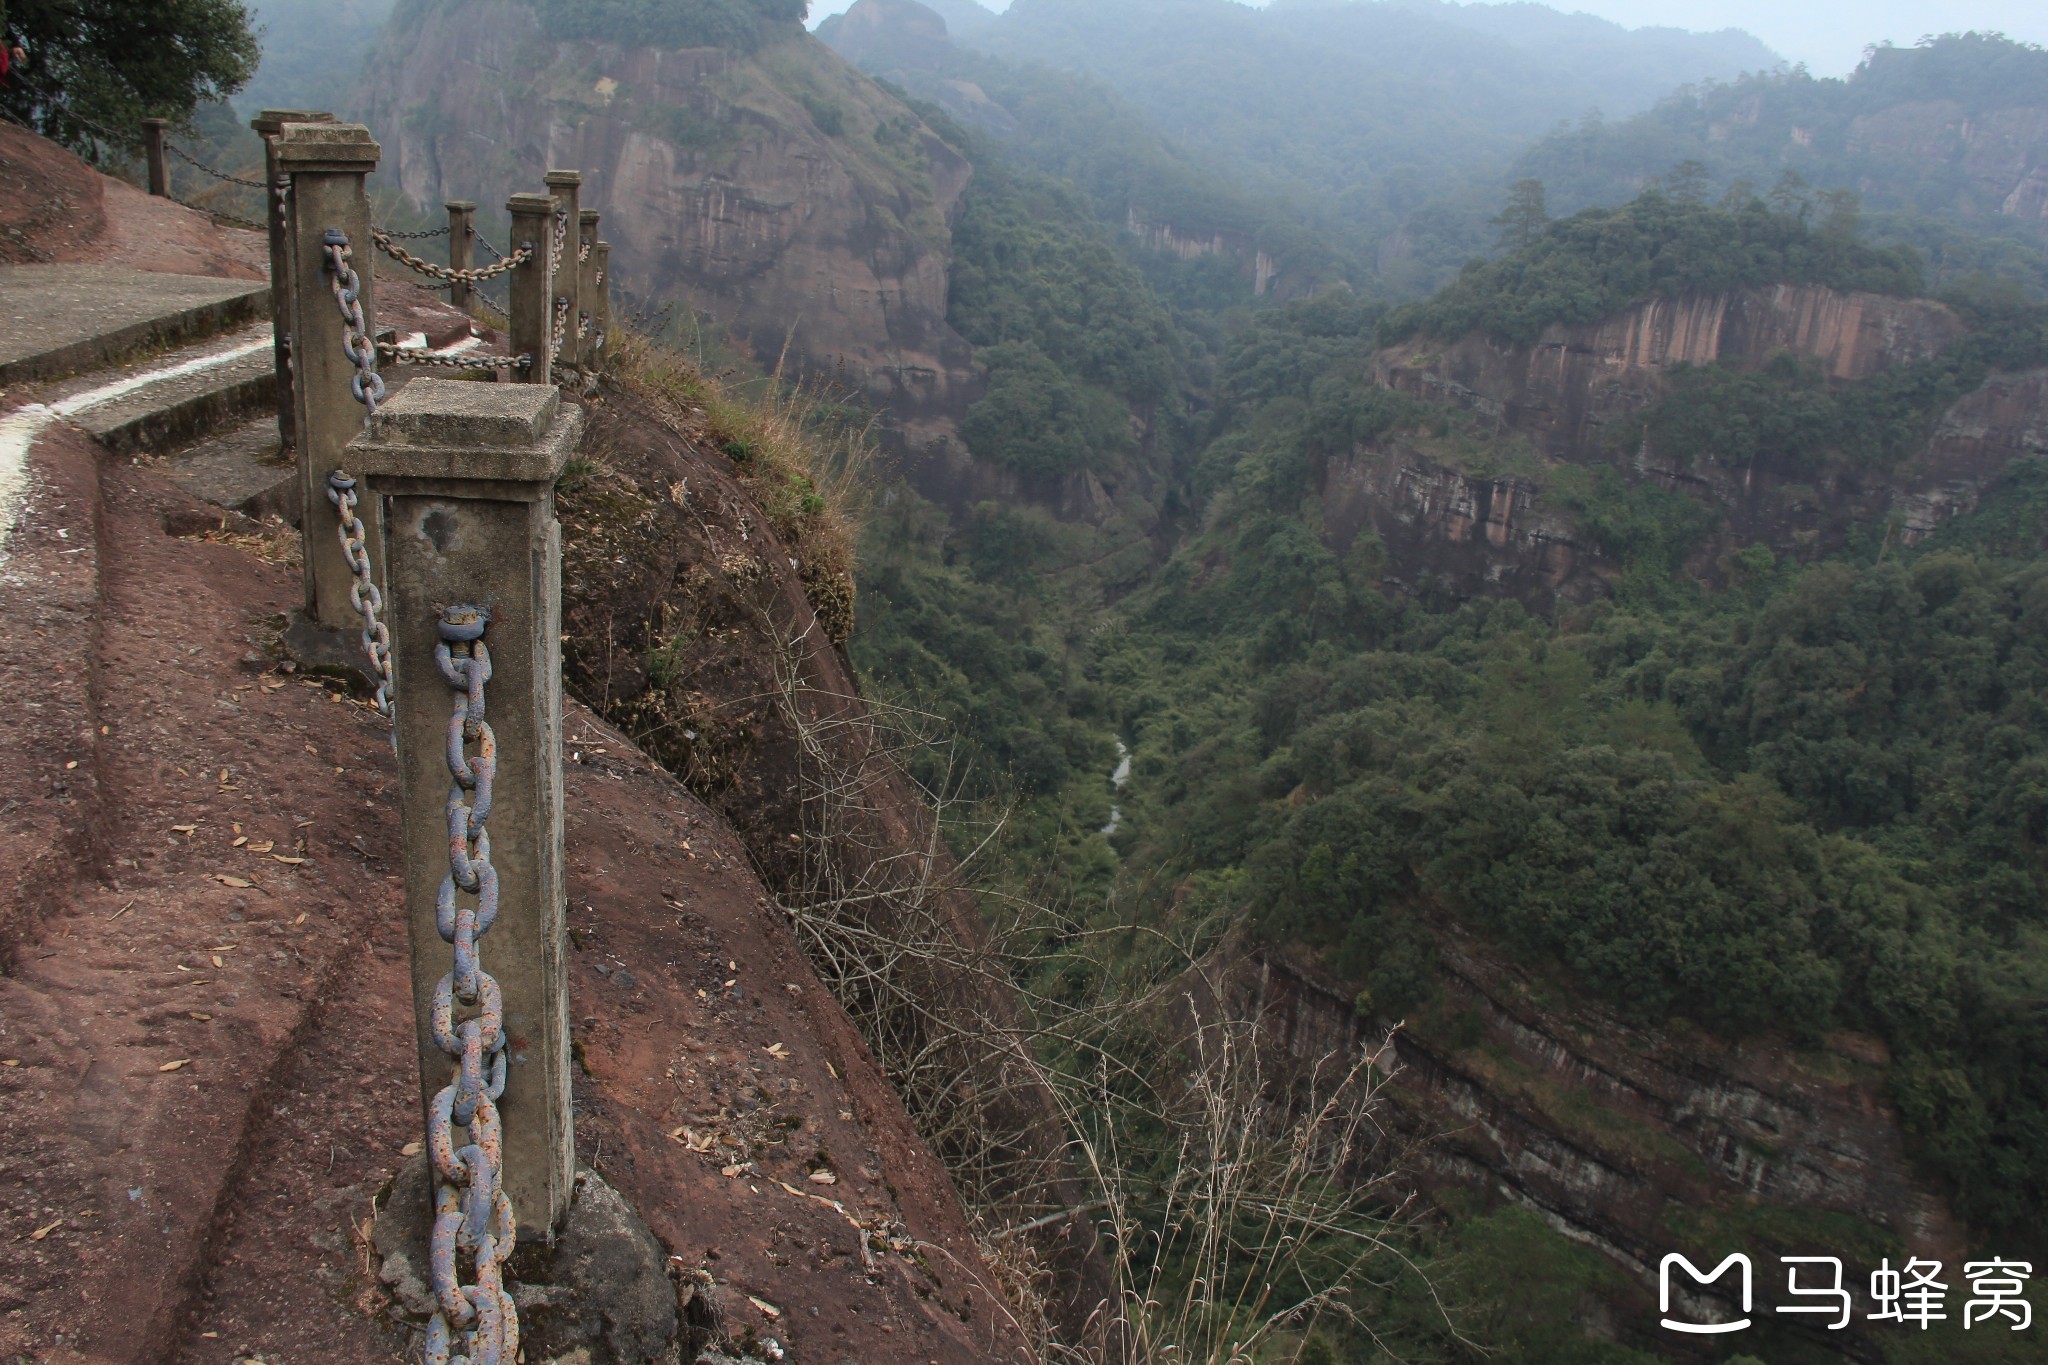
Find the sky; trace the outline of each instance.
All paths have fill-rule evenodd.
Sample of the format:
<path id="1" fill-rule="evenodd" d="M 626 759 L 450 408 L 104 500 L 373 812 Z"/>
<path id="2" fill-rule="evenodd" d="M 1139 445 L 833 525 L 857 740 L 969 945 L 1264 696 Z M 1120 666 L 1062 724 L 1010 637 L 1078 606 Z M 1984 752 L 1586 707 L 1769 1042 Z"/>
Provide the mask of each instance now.
<path id="1" fill-rule="evenodd" d="M 2048 5 L 2038 0 L 1552 0 L 1552 8 L 1592 13 L 1632 27 L 1663 25 L 1702 30 L 1736 27 L 1748 30 L 1791 62 L 1804 61 L 1816 75 L 1845 75 L 1857 65 L 1865 45 L 1887 40 L 1908 47 L 1924 34 L 1971 29 L 2000 31 L 2016 39 L 2048 45 Z M 853 0 L 812 0 L 813 21 L 848 8 Z M 990 8 L 1005 9 L 1010 0 L 992 0 Z"/>

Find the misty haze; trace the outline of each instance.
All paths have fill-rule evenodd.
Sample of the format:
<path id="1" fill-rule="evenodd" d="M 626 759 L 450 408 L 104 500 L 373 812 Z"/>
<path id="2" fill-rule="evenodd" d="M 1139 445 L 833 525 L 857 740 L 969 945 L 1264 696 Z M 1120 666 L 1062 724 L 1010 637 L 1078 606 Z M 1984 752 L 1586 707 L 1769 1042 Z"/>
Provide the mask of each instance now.
<path id="1" fill-rule="evenodd" d="M 0 0 L 0 981 L 0 1361 L 1036 1365 L 2011 1365 L 2048 1359 L 2036 1313 L 2048 1200 L 2048 17 L 2017 0 L 1585 0 L 1578 5 L 1338 0 Z"/>

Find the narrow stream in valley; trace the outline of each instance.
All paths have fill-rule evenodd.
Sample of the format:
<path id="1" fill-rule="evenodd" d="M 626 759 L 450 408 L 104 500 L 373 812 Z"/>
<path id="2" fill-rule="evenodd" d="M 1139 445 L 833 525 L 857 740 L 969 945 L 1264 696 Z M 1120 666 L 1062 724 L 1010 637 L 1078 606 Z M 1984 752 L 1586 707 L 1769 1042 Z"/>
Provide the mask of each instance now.
<path id="1" fill-rule="evenodd" d="M 1120 793 L 1130 778 L 1132 767 L 1132 755 L 1120 737 L 1115 740 L 1119 761 L 1110 776 L 1114 789 Z M 1114 835 L 1120 827 L 1122 816 L 1121 807 L 1113 803 L 1109 821 L 1100 831 L 1106 836 Z"/>

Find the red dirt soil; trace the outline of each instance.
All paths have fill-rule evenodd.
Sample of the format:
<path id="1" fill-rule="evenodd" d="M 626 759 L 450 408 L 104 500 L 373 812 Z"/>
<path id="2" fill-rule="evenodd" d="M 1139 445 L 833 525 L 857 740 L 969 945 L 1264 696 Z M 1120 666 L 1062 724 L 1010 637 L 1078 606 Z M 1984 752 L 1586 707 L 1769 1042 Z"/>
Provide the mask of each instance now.
<path id="1" fill-rule="evenodd" d="M 0 773 L 0 1155 L 0 1360 L 64 1362 L 385 1362 L 415 1357 L 418 1337 L 395 1319 L 365 1247 L 374 1199 L 420 1136 L 391 755 L 376 713 L 334 689 L 278 672 L 271 641 L 300 588 L 274 541 L 206 532 L 218 516 L 142 466 L 115 461 L 80 433 L 58 426 L 31 452 L 32 488 L 18 529 L 0 548 Z M 775 1336 L 799 1362 L 959 1362 L 1025 1359 L 971 1241 L 951 1186 L 842 1012 L 809 971 L 726 824 L 607 726 L 571 706 L 566 790 L 579 1157 L 622 1191 L 684 1271 L 707 1270 L 731 1333 Z M 50 145 L 0 126 L 0 175 L 76 206 L 56 232 L 32 202 L 0 215 L 0 236 L 39 259 L 83 259 L 191 273 L 262 274 L 252 238 L 102 179 Z M 448 311 L 417 290 L 393 289 L 385 320 L 441 328 Z"/>

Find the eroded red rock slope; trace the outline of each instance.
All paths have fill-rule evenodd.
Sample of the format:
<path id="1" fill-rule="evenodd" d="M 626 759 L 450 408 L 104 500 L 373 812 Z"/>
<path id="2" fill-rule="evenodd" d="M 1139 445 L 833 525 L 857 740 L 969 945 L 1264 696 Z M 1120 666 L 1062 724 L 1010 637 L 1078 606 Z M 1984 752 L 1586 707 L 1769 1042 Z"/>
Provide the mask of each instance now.
<path id="1" fill-rule="evenodd" d="M 394 1316 L 366 1247 L 373 1202 L 418 1134 L 390 749 L 376 714 L 338 691 L 279 672 L 271 641 L 299 586 L 273 541 L 208 532 L 217 517 L 144 467 L 113 461 L 80 434 L 56 427 L 31 452 L 31 496 L 0 561 L 0 867 L 0 936 L 0 1359 L 60 1362 L 379 1362 L 409 1358 L 416 1340 Z M 803 963 L 725 824 L 614 732 L 572 706 L 567 791 L 579 1156 L 628 1196 L 689 1281 L 701 1270 L 734 1337 L 774 1335 L 795 1361 L 962 1362 L 1020 1358 L 949 1185 L 845 1017 Z M 143 201 L 101 181 L 97 212 L 72 214 L 48 254 L 117 256 L 172 214 L 181 272 L 244 260 L 249 244 L 171 206 Z M 76 163 L 37 147 L 46 184 L 77 187 Z M 53 218 L 30 203 L 10 220 L 27 235 Z"/>

